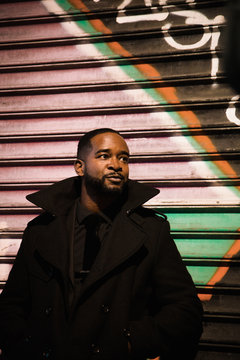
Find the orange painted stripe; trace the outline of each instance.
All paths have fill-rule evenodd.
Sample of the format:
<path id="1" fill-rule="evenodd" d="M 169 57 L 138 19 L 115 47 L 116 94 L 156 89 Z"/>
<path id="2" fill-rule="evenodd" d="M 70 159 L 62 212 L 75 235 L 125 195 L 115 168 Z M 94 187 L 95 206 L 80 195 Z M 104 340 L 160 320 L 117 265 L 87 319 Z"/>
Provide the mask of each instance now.
<path id="1" fill-rule="evenodd" d="M 229 267 L 219 267 L 216 271 L 212 278 L 209 281 L 207 285 L 214 285 L 221 280 L 226 273 L 228 271 Z M 223 257 L 223 261 L 225 259 L 230 259 L 240 251 L 240 238 L 236 240 L 235 240 L 231 247 L 229 249 L 225 254 Z M 240 228 L 236 231 L 240 232 Z"/>
<path id="2" fill-rule="evenodd" d="M 207 284 L 207 285 L 211 286 L 211 285 L 213 286 L 223 278 L 226 274 L 229 269 L 229 267 L 225 267 L 225 266 L 223 267 L 218 267 L 218 268 L 215 273 L 212 277 Z"/>
<path id="3" fill-rule="evenodd" d="M 240 251 L 240 239 L 237 239 L 232 245 L 228 251 L 224 256 L 223 258 L 227 258 L 225 259 L 231 258 L 235 255 Z"/>
<path id="4" fill-rule="evenodd" d="M 154 67 L 149 64 L 138 64 L 134 65 L 141 73 L 149 79 L 161 79 L 161 75 Z M 165 98 L 168 103 L 181 103 L 176 93 L 176 89 L 171 87 L 164 87 L 155 89 L 161 96 Z M 193 139 L 203 147 L 208 153 L 218 153 L 217 149 L 209 137 L 205 135 L 197 137 L 193 135 Z M 194 127 L 201 127 L 201 123 L 195 114 L 191 111 L 185 111 L 177 114 L 184 119 L 189 128 Z M 220 161 L 212 161 L 219 169 L 229 177 L 236 178 L 237 174 L 228 162 L 224 160 Z M 223 278 L 229 269 L 229 267 L 219 267 L 213 276 L 209 281 L 207 285 L 212 287 Z M 108 45 L 111 50 L 117 54 L 126 57 L 133 56 L 117 42 L 109 42 Z M 99 32 L 107 34 L 111 34 L 113 32 L 108 28 L 107 28 L 101 20 L 98 19 L 94 20 L 89 20 L 92 26 Z M 240 250 L 240 243 L 236 240 L 229 250 L 224 256 L 223 258 L 230 258 Z M 77 8 L 86 12 L 91 12 L 81 0 L 70 0 L 69 2 Z M 199 298 L 203 301 L 211 300 L 212 294 L 199 294 Z M 240 190 L 239 186 L 235 187 Z"/>
<path id="5" fill-rule="evenodd" d="M 219 267 L 218 268 L 215 273 L 212 277 L 207 284 L 208 287 L 213 288 L 216 284 L 218 282 L 224 277 L 229 269 L 229 267 L 224 267 Z M 239 252 L 240 252 L 240 238 L 236 240 L 235 240 L 231 247 L 229 249 L 225 254 L 223 257 L 223 261 L 225 259 L 230 259 Z M 203 301 L 208 301 L 211 299 L 212 295 L 213 294 L 199 294 L 199 298 Z M 240 228 L 236 231 L 240 232 Z"/>
<path id="6" fill-rule="evenodd" d="M 176 93 L 176 89 L 171 87 L 166 87 L 164 88 L 157 88 L 155 89 L 159 94 L 165 98 L 168 103 L 181 103 Z M 150 79 L 160 79 L 161 77 L 160 73 L 152 66 L 148 64 L 140 64 L 138 65 L 134 65 L 140 72 Z M 198 126 L 201 127 L 200 121 L 192 111 L 184 111 L 180 113 L 179 112 L 179 116 L 184 119 L 186 123 L 190 128 Z M 205 135 L 200 137 L 192 136 L 207 152 L 218 153 L 216 148 L 208 136 Z M 237 177 L 237 174 L 228 162 L 224 160 L 218 162 L 212 161 L 220 170 L 228 176 L 235 178 Z M 115 53 L 125 57 L 129 57 L 133 55 L 125 49 L 117 42 L 109 42 L 108 45 L 111 50 Z M 98 19 L 90 20 L 89 19 L 89 23 L 98 31 L 105 34 L 112 34 L 112 32 L 102 21 Z M 69 0 L 70 3 L 80 10 L 86 12 L 90 12 L 86 5 L 80 0 Z M 240 190 L 240 186 L 235 187 Z"/>
<path id="7" fill-rule="evenodd" d="M 212 296 L 212 294 L 198 294 L 198 298 L 199 298 L 201 302 L 202 300 L 202 302 L 211 300 Z"/>
<path id="8" fill-rule="evenodd" d="M 90 12 L 90 11 L 86 6 L 81 0 L 68 0 L 69 3 L 75 6 L 75 8 L 76 8 L 84 12 Z"/>

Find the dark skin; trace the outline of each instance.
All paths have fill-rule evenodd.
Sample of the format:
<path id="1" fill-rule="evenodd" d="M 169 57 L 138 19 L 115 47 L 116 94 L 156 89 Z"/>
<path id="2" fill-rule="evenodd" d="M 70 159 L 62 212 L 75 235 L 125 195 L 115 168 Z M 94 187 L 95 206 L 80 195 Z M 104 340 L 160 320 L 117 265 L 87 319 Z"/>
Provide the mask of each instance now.
<path id="1" fill-rule="evenodd" d="M 128 179 L 129 171 L 128 165 L 129 155 L 129 150 L 127 144 L 121 136 L 115 133 L 107 132 L 108 133 L 99 134 L 93 137 L 91 141 L 92 148 L 84 154 L 83 159 L 78 159 L 75 163 L 75 170 L 78 175 L 82 177 L 81 201 L 84 206 L 91 211 L 98 212 L 110 206 L 117 198 L 121 194 L 121 190 Z M 98 187 L 91 186 L 87 186 L 85 176 L 86 172 L 92 177 L 102 181 L 104 187 L 110 192 L 104 191 L 106 192 L 99 191 Z"/>
<path id="2" fill-rule="evenodd" d="M 128 165 L 129 155 L 129 150 L 126 143 L 122 137 L 115 133 L 106 132 L 108 133 L 99 134 L 91 139 L 91 143 L 92 147 L 90 151 L 85 154 L 83 160 L 78 159 L 75 163 L 75 170 L 78 175 L 82 177 L 81 202 L 87 209 L 93 212 L 98 212 L 110 206 L 118 198 L 121 193 L 121 190 L 128 179 L 129 171 Z M 95 187 L 87 186 L 85 177 L 86 171 L 90 175 L 98 179 L 103 180 L 104 187 L 110 190 L 116 190 L 116 192 L 101 192 Z M 128 341 L 128 350 L 131 351 L 131 345 Z"/>

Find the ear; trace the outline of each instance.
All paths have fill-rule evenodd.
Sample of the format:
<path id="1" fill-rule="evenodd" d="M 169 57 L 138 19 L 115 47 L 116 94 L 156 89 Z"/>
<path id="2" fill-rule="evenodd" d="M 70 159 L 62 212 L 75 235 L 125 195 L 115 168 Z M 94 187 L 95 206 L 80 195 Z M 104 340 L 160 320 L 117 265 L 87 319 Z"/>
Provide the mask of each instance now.
<path id="1" fill-rule="evenodd" d="M 77 159 L 74 163 L 75 173 L 76 171 L 77 175 L 82 176 L 84 176 L 84 173 L 85 165 L 83 160 Z"/>

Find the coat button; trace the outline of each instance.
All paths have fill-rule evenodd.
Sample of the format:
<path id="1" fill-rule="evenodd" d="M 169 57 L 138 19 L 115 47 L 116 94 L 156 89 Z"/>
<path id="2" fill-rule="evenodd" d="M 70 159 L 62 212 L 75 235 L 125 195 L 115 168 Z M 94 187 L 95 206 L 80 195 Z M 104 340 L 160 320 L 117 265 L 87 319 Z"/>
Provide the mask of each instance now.
<path id="1" fill-rule="evenodd" d="M 51 354 L 51 350 L 50 349 L 45 351 L 42 353 L 42 359 L 46 360 L 44 359 L 50 359 Z"/>
<path id="2" fill-rule="evenodd" d="M 50 306 L 46 308 L 45 309 L 44 311 L 46 316 L 49 316 L 51 314 L 52 310 L 53 310 L 51 306 Z"/>
<path id="3" fill-rule="evenodd" d="M 99 354 L 100 353 L 100 349 L 98 345 L 94 344 L 91 344 L 91 351 L 95 354 Z"/>
<path id="4" fill-rule="evenodd" d="M 109 313 L 110 311 L 110 309 L 108 305 L 103 304 L 102 306 L 101 304 L 101 308 L 104 313 Z"/>
<path id="5" fill-rule="evenodd" d="M 128 338 L 128 340 L 131 336 L 130 330 L 125 328 L 124 330 L 123 328 L 123 332 L 124 336 Z"/>
<path id="6" fill-rule="evenodd" d="M 29 335 L 25 337 L 24 340 L 25 343 L 28 344 L 31 342 L 31 336 Z"/>

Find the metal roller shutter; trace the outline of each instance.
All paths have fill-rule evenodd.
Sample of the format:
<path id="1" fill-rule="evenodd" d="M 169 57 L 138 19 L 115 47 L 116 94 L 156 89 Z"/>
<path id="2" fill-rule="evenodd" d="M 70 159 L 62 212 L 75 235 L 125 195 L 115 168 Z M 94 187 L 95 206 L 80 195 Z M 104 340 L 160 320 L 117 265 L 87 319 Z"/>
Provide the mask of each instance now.
<path id="1" fill-rule="evenodd" d="M 0 283 L 3 288 L 21 240 L 21 234 L 28 221 L 40 211 L 25 200 L 26 195 L 55 181 L 74 175 L 73 167 L 78 139 L 85 132 L 98 127 L 111 127 L 120 131 L 125 138 L 132 152 L 131 177 L 162 189 L 160 194 L 146 205 L 165 213 L 170 219 L 172 234 L 196 285 L 205 310 L 204 330 L 197 359 L 238 359 L 240 351 L 240 300 L 240 237 L 239 194 L 240 184 L 239 97 L 226 78 L 223 56 L 227 9 L 227 1 L 163 0 L 122 0 L 116 1 L 68 0 L 44 0 L 40 1 L 1 1 L 0 8 L 0 148 L 1 153 L 0 184 Z"/>

